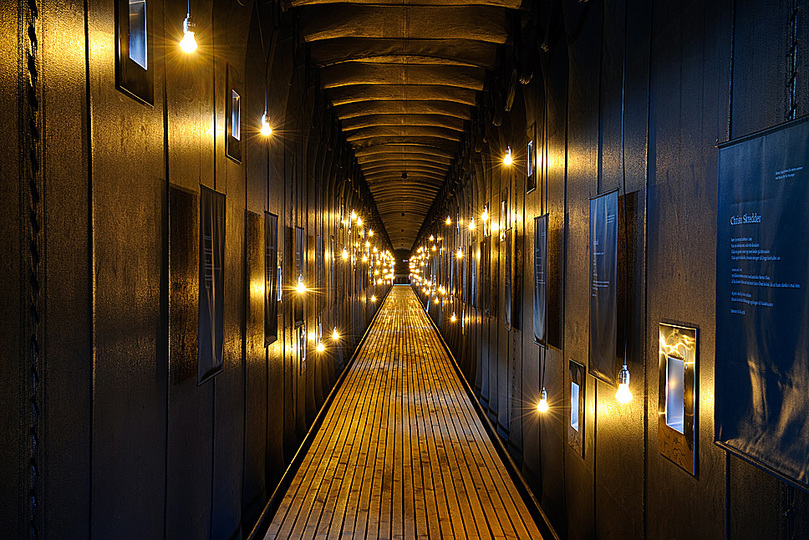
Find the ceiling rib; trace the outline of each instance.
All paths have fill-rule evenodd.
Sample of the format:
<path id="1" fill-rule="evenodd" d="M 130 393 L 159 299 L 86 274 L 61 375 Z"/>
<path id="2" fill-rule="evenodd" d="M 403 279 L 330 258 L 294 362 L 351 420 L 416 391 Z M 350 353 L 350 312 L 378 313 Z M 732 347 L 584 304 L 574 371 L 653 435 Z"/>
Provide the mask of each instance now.
<path id="1" fill-rule="evenodd" d="M 290 5 L 299 10 L 301 35 L 308 45 L 310 58 L 319 66 L 321 83 L 347 140 L 351 145 L 394 249 L 410 249 L 461 148 L 462 135 L 469 129 L 474 107 L 480 102 L 487 70 L 494 68 L 500 45 L 509 43 L 510 10 L 520 8 L 522 0 L 416 0 L 420 4 L 410 4 L 408 0 L 290 0 Z"/>

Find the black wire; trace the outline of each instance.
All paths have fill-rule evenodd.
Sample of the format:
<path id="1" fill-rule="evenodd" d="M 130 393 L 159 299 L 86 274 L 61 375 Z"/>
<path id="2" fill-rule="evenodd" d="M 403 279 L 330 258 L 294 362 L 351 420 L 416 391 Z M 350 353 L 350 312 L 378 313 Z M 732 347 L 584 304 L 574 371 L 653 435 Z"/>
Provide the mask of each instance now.
<path id="1" fill-rule="evenodd" d="M 627 45 L 627 14 L 628 10 L 625 10 L 624 33 L 624 51 L 622 63 L 621 115 L 621 156 L 623 199 L 624 227 L 625 261 L 625 267 L 624 316 L 624 351 L 623 368 L 627 368 L 628 333 L 629 333 L 628 320 L 629 288 L 628 289 L 629 273 L 628 228 L 627 200 L 626 181 L 625 148 L 625 101 L 626 79 Z"/>

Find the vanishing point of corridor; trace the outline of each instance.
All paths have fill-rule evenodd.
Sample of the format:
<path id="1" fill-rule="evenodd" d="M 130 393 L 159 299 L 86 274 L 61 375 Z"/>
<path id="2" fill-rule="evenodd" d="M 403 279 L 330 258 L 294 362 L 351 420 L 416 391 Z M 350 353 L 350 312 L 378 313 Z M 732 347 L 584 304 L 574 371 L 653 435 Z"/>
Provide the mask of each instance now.
<path id="1" fill-rule="evenodd" d="M 486 432 L 416 296 L 408 286 L 394 286 L 336 396 L 271 525 L 266 538 L 540 538 L 539 531 Z"/>

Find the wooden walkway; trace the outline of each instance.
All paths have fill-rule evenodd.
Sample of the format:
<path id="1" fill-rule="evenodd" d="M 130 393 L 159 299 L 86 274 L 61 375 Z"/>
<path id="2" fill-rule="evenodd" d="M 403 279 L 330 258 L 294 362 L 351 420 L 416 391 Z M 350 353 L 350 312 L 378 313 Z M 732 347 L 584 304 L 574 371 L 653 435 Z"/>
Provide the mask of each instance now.
<path id="1" fill-rule="evenodd" d="M 406 286 L 394 286 L 317 433 L 268 530 L 266 538 L 489 538 L 540 539 L 540 534 L 524 502 L 508 474 L 414 293 Z"/>

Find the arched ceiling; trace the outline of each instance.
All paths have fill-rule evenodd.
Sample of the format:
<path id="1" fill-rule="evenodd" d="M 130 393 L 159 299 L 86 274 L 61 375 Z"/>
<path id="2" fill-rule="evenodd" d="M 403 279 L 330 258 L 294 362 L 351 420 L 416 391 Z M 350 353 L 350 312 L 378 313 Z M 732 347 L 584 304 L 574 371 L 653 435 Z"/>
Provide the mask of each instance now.
<path id="1" fill-rule="evenodd" d="M 320 79 L 340 121 L 344 135 L 352 146 L 394 249 L 410 250 L 427 215 L 448 174 L 483 88 L 487 69 L 494 68 L 498 46 L 509 42 L 509 10 L 520 9 L 521 0 L 292 0 L 288 5 L 299 10 L 301 33 L 313 60 L 320 67 Z"/>

